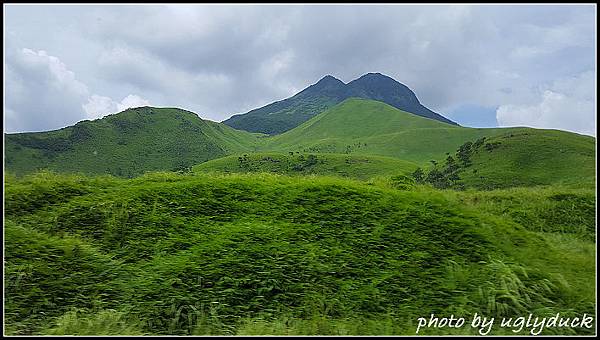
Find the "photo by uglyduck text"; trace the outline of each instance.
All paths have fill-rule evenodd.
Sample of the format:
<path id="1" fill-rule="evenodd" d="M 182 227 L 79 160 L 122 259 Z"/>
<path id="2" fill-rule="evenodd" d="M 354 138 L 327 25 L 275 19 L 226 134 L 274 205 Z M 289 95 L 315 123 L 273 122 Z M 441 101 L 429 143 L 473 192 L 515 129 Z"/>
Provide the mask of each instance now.
<path id="1" fill-rule="evenodd" d="M 532 314 L 526 316 L 514 317 L 506 317 L 500 318 L 488 317 L 475 313 L 472 317 L 468 318 L 451 316 L 449 317 L 438 317 L 432 314 L 428 317 L 419 317 L 416 332 L 418 334 L 427 328 L 460 328 L 469 326 L 476 329 L 480 335 L 489 335 L 494 326 L 511 329 L 513 333 L 528 333 L 532 335 L 540 335 L 544 329 L 555 328 L 583 328 L 590 329 L 594 327 L 594 317 L 586 314 L 579 317 L 567 317 L 561 316 L 559 312 L 552 316 L 544 317 L 537 317 Z"/>

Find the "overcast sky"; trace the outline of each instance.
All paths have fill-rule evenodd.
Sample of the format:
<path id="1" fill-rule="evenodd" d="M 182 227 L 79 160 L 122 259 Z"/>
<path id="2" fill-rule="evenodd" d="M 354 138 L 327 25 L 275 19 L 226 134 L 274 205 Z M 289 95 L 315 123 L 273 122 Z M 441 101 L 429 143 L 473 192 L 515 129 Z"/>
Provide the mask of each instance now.
<path id="1" fill-rule="evenodd" d="M 83 119 L 94 119 L 132 107 L 146 105 L 186 108 L 203 118 L 219 121 L 292 95 L 329 74 L 347 83 L 367 72 L 379 72 L 388 75 L 411 88 L 424 105 L 464 126 L 484 127 L 499 126 L 525 126 L 560 129 L 595 135 L 596 91 L 596 9 L 595 5 L 472 6 L 454 5 L 405 6 L 397 5 L 305 5 L 283 6 L 237 5 L 129 5 L 76 6 L 68 5 L 4 5 L 5 57 L 5 132 L 52 130 L 73 124 Z"/>

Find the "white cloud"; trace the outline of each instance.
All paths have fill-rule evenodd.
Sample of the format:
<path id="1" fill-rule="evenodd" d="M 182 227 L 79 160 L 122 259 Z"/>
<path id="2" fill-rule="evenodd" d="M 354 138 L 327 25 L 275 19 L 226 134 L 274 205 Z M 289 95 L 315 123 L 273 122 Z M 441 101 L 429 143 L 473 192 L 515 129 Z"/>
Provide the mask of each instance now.
<path id="1" fill-rule="evenodd" d="M 85 112 L 86 112 L 88 119 L 95 119 L 100 118 L 110 113 L 116 112 L 116 104 L 111 98 L 97 95 L 93 95 L 89 98 L 87 103 L 82 105 Z"/>
<path id="2" fill-rule="evenodd" d="M 525 126 L 541 128 L 561 129 L 596 136 L 595 115 L 595 74 L 591 70 L 574 77 L 563 78 L 556 81 L 548 88 L 543 91 L 536 102 L 525 105 L 503 105 L 498 108 L 496 114 L 497 120 L 500 126 Z"/>
<path id="3" fill-rule="evenodd" d="M 24 48 L 7 55 L 6 60 L 6 127 L 6 131 L 39 131 L 60 128 L 75 123 L 81 116 L 81 110 L 80 103 L 88 97 L 88 89 L 86 85 L 79 81 L 76 77 L 59 58 L 49 55 L 44 51 L 34 51 L 28 48 Z"/>
<path id="4" fill-rule="evenodd" d="M 87 85 L 76 78 L 76 74 L 67 67 L 58 57 L 50 55 L 44 50 L 35 51 L 27 47 L 17 51 L 12 51 L 6 57 L 6 81 L 8 85 L 6 89 L 6 132 L 12 132 L 53 130 L 74 124 L 83 119 L 93 119 L 100 118 L 106 114 L 118 112 L 128 108 L 149 105 L 149 101 L 137 95 L 130 94 L 117 102 L 108 97 L 91 93 Z"/>
<path id="5" fill-rule="evenodd" d="M 59 90 L 79 95 L 86 95 L 88 91 L 87 86 L 76 79 L 75 75 L 72 71 L 68 70 L 65 64 L 61 62 L 59 58 L 48 55 L 46 51 L 41 50 L 37 52 L 27 48 L 23 48 L 21 51 L 21 58 L 18 59 L 22 66 L 33 71 L 39 71 L 46 73 L 47 79 L 52 86 Z"/>
<path id="6" fill-rule="evenodd" d="M 113 83 L 126 84 L 130 85 L 132 92 L 143 92 L 145 96 L 152 96 L 152 103 L 163 103 L 167 106 L 177 106 L 203 113 L 214 114 L 215 108 L 228 101 L 232 103 L 237 102 L 231 98 L 238 99 L 243 93 L 231 91 L 233 87 L 232 80 L 227 74 L 214 72 L 210 70 L 202 71 L 191 71 L 178 68 L 149 52 L 123 44 L 105 51 L 98 60 L 98 68 L 103 71 L 103 78 Z"/>
<path id="7" fill-rule="evenodd" d="M 149 101 L 138 96 L 131 94 L 127 96 L 120 102 L 116 102 L 109 97 L 101 96 L 94 94 L 89 98 L 87 103 L 82 105 L 83 108 L 89 119 L 95 119 L 100 118 L 106 115 L 126 110 L 126 109 L 131 108 L 150 105 Z"/>
<path id="8" fill-rule="evenodd" d="M 122 111 L 131 108 L 145 106 L 151 105 L 149 101 L 140 97 L 136 95 L 131 95 L 131 94 L 127 96 L 121 101 L 121 102 L 117 104 L 117 107 L 118 111 Z"/>

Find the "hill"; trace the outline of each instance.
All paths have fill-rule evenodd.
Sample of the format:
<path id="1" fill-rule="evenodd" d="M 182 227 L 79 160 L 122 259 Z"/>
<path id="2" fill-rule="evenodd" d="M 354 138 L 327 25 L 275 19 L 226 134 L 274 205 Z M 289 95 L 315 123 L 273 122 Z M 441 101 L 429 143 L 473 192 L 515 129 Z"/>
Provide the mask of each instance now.
<path id="1" fill-rule="evenodd" d="M 342 153 L 379 155 L 397 158 L 418 163 L 425 163 L 455 149 L 467 140 L 501 133 L 511 129 L 467 128 L 449 125 L 430 119 L 423 118 L 395 108 L 382 102 L 356 98 L 350 98 L 313 118 L 294 129 L 280 135 L 273 136 L 265 140 L 265 145 L 258 147 L 273 150 L 288 151 Z"/>
<path id="2" fill-rule="evenodd" d="M 262 171 L 286 174 L 323 174 L 364 179 L 384 175 L 394 175 L 414 170 L 415 166 L 429 169 L 431 160 L 443 164 L 447 154 L 453 153 L 462 145 L 484 138 L 494 149 L 473 149 L 473 166 L 466 171 L 461 170 L 460 176 L 467 187 L 488 188 L 558 184 L 592 186 L 595 182 L 595 138 L 562 131 L 523 128 L 469 128 L 454 126 L 399 110 L 382 102 L 357 98 L 349 98 L 285 133 L 271 137 L 233 129 L 223 124 L 202 120 L 195 114 L 185 110 L 147 107 L 132 109 L 94 121 L 85 121 L 60 130 L 36 133 L 5 134 L 5 166 L 8 171 L 20 175 L 46 169 L 64 172 L 81 172 L 91 174 L 110 174 L 122 177 L 134 177 L 148 171 L 185 171 L 196 165 L 196 169 L 231 172 L 251 172 Z M 250 155 L 240 163 L 238 156 Z M 216 160 L 205 165 L 198 165 L 211 160 Z"/>
<path id="3" fill-rule="evenodd" d="M 418 168 L 416 164 L 398 159 L 387 157 L 362 155 L 329 154 L 323 153 L 317 154 L 293 153 L 289 154 L 267 152 L 228 156 L 213 160 L 195 166 L 191 169 L 196 172 L 240 173 L 263 172 L 291 175 L 325 175 L 346 177 L 364 180 L 382 175 L 408 175 Z"/>
<path id="4" fill-rule="evenodd" d="M 439 187 L 469 187 L 481 189 L 489 189 L 546 185 L 562 185 L 591 188 L 595 188 L 595 138 L 564 131 L 520 128 L 489 138 L 482 138 L 464 143 L 451 155 L 437 161 L 435 166 L 429 166 L 429 172 L 423 179 Z"/>
<path id="5" fill-rule="evenodd" d="M 236 130 L 222 124 L 200 119 L 196 114 L 180 109 L 166 108 L 141 107 L 128 110 L 93 121 L 82 121 L 73 126 L 54 131 L 31 133 L 5 134 L 5 166 L 7 170 L 19 174 L 30 173 L 42 168 L 66 172 L 81 172 L 93 174 L 109 174 L 126 177 L 132 177 L 148 171 L 184 169 L 201 162 L 236 152 L 251 150 L 256 137 L 248 132 Z"/>
<path id="6" fill-rule="evenodd" d="M 402 110 L 424 117 L 455 125 L 457 124 L 428 109 L 421 104 L 414 93 L 409 88 L 389 77 L 378 73 L 369 73 L 347 84 L 329 75 L 320 80 L 292 97 L 267 105 L 244 114 L 235 115 L 222 122 L 237 129 L 274 135 L 290 130 L 313 117 L 350 97 L 356 97 L 381 101 Z"/>
<path id="7" fill-rule="evenodd" d="M 526 186 L 559 183 L 578 185 L 592 185 L 595 181 L 595 138 L 563 131 L 523 128 L 470 128 L 453 126 L 407 113 L 381 102 L 354 98 L 350 98 L 292 130 L 265 140 L 266 144 L 258 147 L 282 152 L 343 153 L 350 155 L 377 155 L 396 158 L 412 162 L 428 168 L 432 159 L 441 164 L 449 153 L 453 153 L 463 144 L 485 138 L 499 148 L 489 151 L 484 147 L 473 156 L 474 167 L 463 173 L 467 186 L 497 188 L 501 187 Z"/>
<path id="8" fill-rule="evenodd" d="M 415 335 L 417 318 L 434 314 L 470 318 L 475 312 L 494 318 L 529 315 L 578 317 L 595 313 L 595 243 L 571 233 L 580 230 L 593 230 L 593 216 L 586 207 L 594 204 L 593 190 L 521 190 L 506 192 L 445 192 L 423 188 L 407 191 L 347 180 L 317 177 L 305 178 L 268 175 L 203 175 L 151 174 L 129 180 L 104 177 L 65 176 L 43 173 L 21 179 L 6 177 L 5 321 L 8 334 L 339 334 Z M 458 329 L 423 329 L 419 334 L 478 334 L 478 330 L 468 326 Z M 595 328 L 546 328 L 542 334 L 594 334 Z M 491 334 L 514 334 L 511 329 L 494 329 Z M 552 199 L 559 194 L 567 198 L 563 203 Z M 565 231 L 560 227 L 566 220 L 570 228 Z"/>

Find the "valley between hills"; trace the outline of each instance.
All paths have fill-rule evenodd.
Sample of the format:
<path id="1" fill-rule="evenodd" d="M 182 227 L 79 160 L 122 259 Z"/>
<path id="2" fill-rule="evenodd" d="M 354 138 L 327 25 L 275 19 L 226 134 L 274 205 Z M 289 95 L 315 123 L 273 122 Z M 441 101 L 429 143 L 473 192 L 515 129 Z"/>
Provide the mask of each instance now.
<path id="1" fill-rule="evenodd" d="M 409 88 L 386 76 L 373 72 L 346 84 L 329 75 L 294 96 L 218 123 L 202 119 L 195 113 L 177 108 L 139 107 L 52 131 L 4 134 L 5 328 L 10 335 L 105 335 L 415 335 L 418 317 L 459 315 L 466 318 L 476 313 L 496 318 L 535 315 L 540 317 L 596 315 L 596 138 L 565 131 L 522 127 L 500 128 L 466 128 L 423 106 Z M 423 328 L 418 334 L 478 334 L 478 328 Z M 545 328 L 542 335 L 595 334 L 595 328 Z M 491 335 L 516 334 L 496 324 Z"/>

